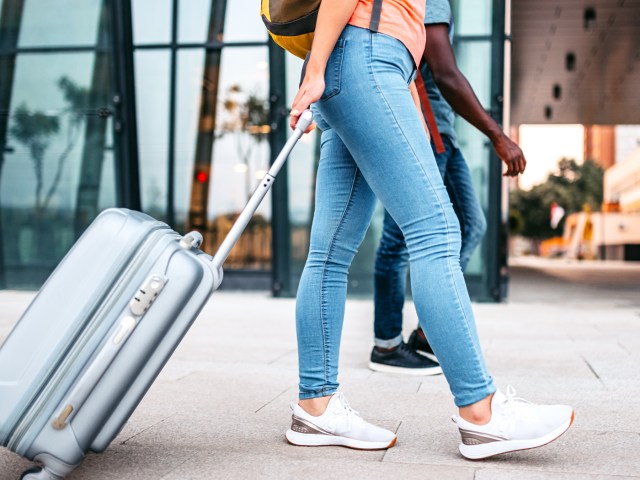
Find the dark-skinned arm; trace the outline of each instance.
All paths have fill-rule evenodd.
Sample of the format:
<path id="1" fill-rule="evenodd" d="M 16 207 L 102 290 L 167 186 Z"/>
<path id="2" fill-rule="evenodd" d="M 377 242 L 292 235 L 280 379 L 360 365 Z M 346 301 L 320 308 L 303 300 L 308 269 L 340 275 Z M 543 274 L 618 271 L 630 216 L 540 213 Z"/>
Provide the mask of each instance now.
<path id="1" fill-rule="evenodd" d="M 498 156 L 507 166 L 506 176 L 515 176 L 524 172 L 526 161 L 523 153 L 519 147 L 505 135 L 501 128 L 491 117 L 482 106 L 469 83 L 458 68 L 453 50 L 449 38 L 447 24 L 427 24 L 426 29 L 426 46 L 423 55 L 431 71 L 435 82 L 443 96 L 455 112 L 474 126 L 489 138 Z"/>

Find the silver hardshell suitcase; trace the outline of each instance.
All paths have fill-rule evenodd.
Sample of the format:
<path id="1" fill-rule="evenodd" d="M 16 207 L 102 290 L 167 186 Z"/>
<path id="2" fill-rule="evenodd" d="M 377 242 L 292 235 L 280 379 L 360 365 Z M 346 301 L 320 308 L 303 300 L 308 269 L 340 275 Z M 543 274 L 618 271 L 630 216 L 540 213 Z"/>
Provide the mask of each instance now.
<path id="1" fill-rule="evenodd" d="M 305 111 L 296 128 L 213 258 L 198 249 L 203 237 L 195 231 L 182 237 L 165 224 L 141 213 L 123 209 L 109 209 L 100 214 L 73 247 L 47 281 L 0 348 L 0 444 L 40 465 L 22 474 L 24 479 L 60 480 L 81 463 L 86 452 L 102 452 L 118 434 L 209 298 L 222 282 L 222 265 L 251 217 L 269 189 L 291 150 L 311 122 L 311 112 Z"/>

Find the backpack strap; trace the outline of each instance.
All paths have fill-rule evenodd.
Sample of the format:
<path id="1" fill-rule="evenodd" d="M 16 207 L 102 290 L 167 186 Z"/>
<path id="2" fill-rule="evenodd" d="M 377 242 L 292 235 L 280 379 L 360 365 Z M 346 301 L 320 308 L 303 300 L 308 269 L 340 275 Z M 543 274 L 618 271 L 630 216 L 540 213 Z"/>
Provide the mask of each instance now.
<path id="1" fill-rule="evenodd" d="M 432 136 L 432 140 L 436 149 L 436 153 L 440 154 L 445 152 L 445 148 L 432 110 L 420 68 L 419 70 L 418 68 L 416 81 L 416 85 L 422 108 L 424 112 L 429 130 Z"/>
<path id="2" fill-rule="evenodd" d="M 382 0 L 373 0 L 372 15 L 369 27 L 369 30 L 377 33 L 378 31 L 380 21 L 382 4 Z"/>

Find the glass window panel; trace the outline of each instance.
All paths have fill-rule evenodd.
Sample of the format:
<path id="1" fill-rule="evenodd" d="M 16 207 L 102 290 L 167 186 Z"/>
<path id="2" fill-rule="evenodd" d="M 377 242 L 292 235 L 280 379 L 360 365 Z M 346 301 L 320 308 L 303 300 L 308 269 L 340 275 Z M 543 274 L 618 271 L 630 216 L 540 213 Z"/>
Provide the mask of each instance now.
<path id="1" fill-rule="evenodd" d="M 206 42 L 207 33 L 210 17 L 212 0 L 189 0 L 179 2 L 178 25 L 178 42 L 185 43 L 193 42 L 202 43 Z"/>
<path id="2" fill-rule="evenodd" d="M 489 109 L 491 105 L 491 100 L 490 96 L 491 88 L 491 70 L 492 66 L 491 45 L 490 41 L 464 41 L 456 44 L 455 50 L 458 67 L 468 80 L 481 103 L 485 108 Z"/>
<path id="3" fill-rule="evenodd" d="M 101 175 L 101 185 L 109 186 L 116 185 L 116 173 L 114 149 L 114 145 L 115 139 L 113 135 L 113 128 L 107 128 L 106 133 L 103 161 Z M 117 193 L 115 188 L 101 188 L 99 192 L 98 201 L 98 211 L 118 205 Z"/>
<path id="4" fill-rule="evenodd" d="M 268 145 L 265 138 L 261 141 L 234 126 L 228 127 L 224 124 L 232 124 L 237 119 L 235 110 L 225 108 L 225 102 L 235 102 L 239 108 L 247 102 L 249 95 L 254 95 L 258 98 L 266 101 L 268 93 L 268 53 L 266 48 L 234 48 L 225 50 L 222 56 L 218 94 L 218 107 L 216 123 L 216 130 L 218 138 L 214 147 L 213 168 L 214 172 L 209 205 L 209 215 L 211 219 L 222 214 L 237 212 L 244 206 L 248 196 L 257 185 L 256 173 L 268 167 L 269 158 Z M 259 208 L 258 213 L 270 218 L 271 203 L 265 200 Z M 237 87 L 240 92 L 231 92 Z"/>
<path id="5" fill-rule="evenodd" d="M 260 41 L 267 41 L 266 30 L 259 15 L 257 8 L 252 5 L 248 13 L 246 0 L 227 0 L 223 40 L 227 42 Z M 198 42 L 203 43 L 207 41 L 208 26 L 210 22 L 211 6 L 213 0 L 191 0 L 179 2 L 179 14 L 178 37 L 180 42 Z"/>
<path id="6" fill-rule="evenodd" d="M 115 169 L 113 145 L 113 139 L 109 139 L 104 155 L 104 159 L 101 177 L 102 177 L 102 184 L 108 186 L 115 185 L 116 181 L 115 174 Z M 115 188 L 101 188 L 99 193 L 98 204 L 98 209 L 101 211 L 107 208 L 115 206 L 118 204 Z M 112 129 L 107 130 L 111 133 Z"/>
<path id="7" fill-rule="evenodd" d="M 259 14 L 259 6 L 258 2 L 251 2 L 248 4 L 246 0 L 227 0 L 227 8 L 225 22 L 224 42 L 231 42 L 254 41 L 267 41 L 267 32 L 263 22 Z"/>
<path id="8" fill-rule="evenodd" d="M 139 164 L 141 183 L 141 197 L 143 210 L 157 218 L 164 219 L 166 211 L 168 173 L 168 154 L 169 76 L 170 59 L 168 51 L 151 51 L 136 51 L 134 56 L 135 64 L 135 78 L 138 138 Z"/>
<path id="9" fill-rule="evenodd" d="M 452 4 L 455 17 L 455 35 L 490 35 L 492 31 L 493 0 L 453 0 Z"/>
<path id="10" fill-rule="evenodd" d="M 461 149 L 471 171 L 475 189 L 485 212 L 488 212 L 489 164 L 491 149 L 489 140 L 479 131 L 462 119 L 458 118 L 456 122 L 456 129 Z M 459 67 L 471 84 L 482 105 L 488 109 L 491 105 L 491 70 L 492 66 L 491 49 L 491 41 L 469 41 L 456 44 L 456 55 Z M 482 254 L 484 247 L 482 246 L 474 252 L 465 274 L 484 274 L 484 258 Z"/>
<path id="11" fill-rule="evenodd" d="M 268 90 L 269 86 L 268 51 L 266 47 L 252 48 L 226 48 L 222 54 L 219 81 L 217 115 L 215 126 L 216 139 L 214 144 L 208 203 L 208 221 L 211 231 L 208 237 L 211 244 L 207 251 L 215 251 L 215 247 L 224 237 L 231 225 L 231 221 L 242 209 L 255 188 L 268 169 L 270 153 L 266 131 L 256 135 L 256 129 L 266 125 L 267 120 L 254 126 L 242 126 L 243 117 L 250 105 L 261 105 L 266 108 L 264 115 L 268 112 Z M 229 257 L 228 266 L 232 268 L 250 268 L 269 269 L 271 262 L 271 202 L 269 193 L 258 209 L 251 224 Z M 251 108 L 250 112 L 257 113 L 257 108 Z"/>
<path id="12" fill-rule="evenodd" d="M 103 199 L 102 206 L 113 206 L 115 191 L 113 164 L 104 153 L 109 135 L 112 125 L 112 118 L 100 119 L 96 114 L 98 108 L 107 107 L 105 91 L 106 78 L 95 73 L 95 55 L 91 53 L 70 54 L 22 54 L 17 57 L 13 85 L 7 137 L 7 148 L 4 153 L 0 184 L 0 206 L 2 213 L 3 257 L 9 288 L 32 288 L 40 285 L 68 250 L 79 233 L 75 231 L 76 216 L 84 214 L 76 210 L 80 185 L 80 172 L 84 162 L 100 162 L 99 169 L 106 173 L 100 180 L 99 191 Z M 99 104 L 89 104 L 90 98 L 99 98 Z M 110 77 L 109 70 L 102 70 L 103 75 Z"/>
<path id="13" fill-rule="evenodd" d="M 172 0 L 132 0 L 133 34 L 134 44 L 167 43 L 171 42 Z"/>
<path id="14" fill-rule="evenodd" d="M 176 228 L 184 230 L 189 228 L 188 217 L 194 166 L 202 84 L 205 54 L 203 49 L 181 51 L 178 53 L 176 117 L 175 140 L 175 198 L 174 208 L 176 219 Z"/>
<path id="15" fill-rule="evenodd" d="M 48 46 L 92 45 L 96 43 L 101 6 L 104 0 L 61 0 L 51 1 L 25 0 L 18 43 L 18 47 Z"/>

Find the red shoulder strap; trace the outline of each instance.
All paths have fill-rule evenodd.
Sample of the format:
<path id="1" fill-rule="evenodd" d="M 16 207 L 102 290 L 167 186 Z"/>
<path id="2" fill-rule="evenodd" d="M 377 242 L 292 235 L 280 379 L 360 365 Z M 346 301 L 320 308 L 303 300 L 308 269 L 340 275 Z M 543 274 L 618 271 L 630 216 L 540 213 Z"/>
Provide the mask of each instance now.
<path id="1" fill-rule="evenodd" d="M 419 68 L 418 71 L 416 81 L 418 94 L 426 119 L 429 130 L 433 138 L 433 142 L 436 148 L 436 152 L 440 154 L 445 152 L 445 148 L 436 123 L 435 119 L 425 87 L 423 78 Z"/>

